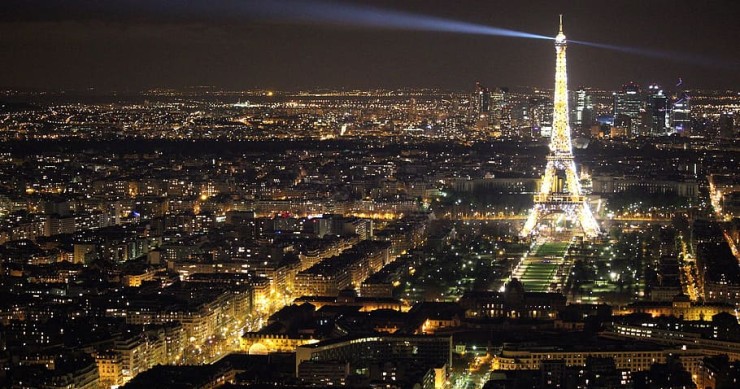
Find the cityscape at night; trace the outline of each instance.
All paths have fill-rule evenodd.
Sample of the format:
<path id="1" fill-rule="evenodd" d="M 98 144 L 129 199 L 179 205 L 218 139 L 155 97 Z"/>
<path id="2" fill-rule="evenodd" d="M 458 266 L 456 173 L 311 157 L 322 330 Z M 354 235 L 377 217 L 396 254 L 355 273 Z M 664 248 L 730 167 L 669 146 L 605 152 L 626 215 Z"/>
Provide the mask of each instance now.
<path id="1" fill-rule="evenodd" d="M 0 6 L 0 354 L 0 387 L 16 389 L 211 388 L 627 389 L 740 388 L 740 159 L 740 3 L 673 1 L 348 1 L 331 0 L 91 1 L 6 0 Z"/>

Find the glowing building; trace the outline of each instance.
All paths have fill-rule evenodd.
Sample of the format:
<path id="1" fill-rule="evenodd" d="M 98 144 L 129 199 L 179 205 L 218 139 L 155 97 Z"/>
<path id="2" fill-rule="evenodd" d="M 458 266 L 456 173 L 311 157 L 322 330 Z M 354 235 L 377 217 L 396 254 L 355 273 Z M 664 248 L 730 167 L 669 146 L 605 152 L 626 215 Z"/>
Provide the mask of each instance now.
<path id="1" fill-rule="evenodd" d="M 648 111 L 650 123 L 650 131 L 652 136 L 664 135 L 666 127 L 667 109 L 668 98 L 658 84 L 653 84 L 648 87 L 649 93 L 647 100 Z"/>
<path id="2" fill-rule="evenodd" d="M 491 102 L 491 94 L 488 88 L 484 86 L 479 82 L 476 83 L 475 105 L 476 113 L 479 115 L 487 114 L 490 110 Z"/>
<path id="3" fill-rule="evenodd" d="M 629 128 L 630 132 L 629 135 L 633 136 L 637 135 L 641 124 L 641 113 L 643 101 L 639 85 L 635 83 L 631 82 L 623 85 L 620 92 L 614 93 L 613 108 L 615 126 Z"/>
<path id="4" fill-rule="evenodd" d="M 573 124 L 577 127 L 581 128 L 590 126 L 593 119 L 593 106 L 591 97 L 588 93 L 587 90 L 582 87 L 576 91 L 575 95 L 576 105 L 573 117 Z"/>
<path id="5" fill-rule="evenodd" d="M 691 126 L 691 116 L 690 99 L 687 93 L 683 92 L 678 96 L 677 100 L 673 103 L 670 117 L 671 121 L 671 126 L 675 132 L 682 135 L 686 135 L 690 134 Z"/>
<path id="6" fill-rule="evenodd" d="M 553 126 L 550 142 L 550 153 L 547 158 L 547 163 L 540 190 L 534 197 L 535 204 L 529 215 L 521 232 L 521 236 L 527 236 L 535 232 L 538 221 L 553 213 L 564 213 L 571 219 L 575 219 L 588 237 L 594 237 L 599 234 L 599 227 L 582 193 L 572 152 L 571 133 L 569 122 L 566 58 L 566 38 L 562 30 L 562 15 L 559 32 L 555 39 L 556 57 L 556 71 L 554 95 Z"/>

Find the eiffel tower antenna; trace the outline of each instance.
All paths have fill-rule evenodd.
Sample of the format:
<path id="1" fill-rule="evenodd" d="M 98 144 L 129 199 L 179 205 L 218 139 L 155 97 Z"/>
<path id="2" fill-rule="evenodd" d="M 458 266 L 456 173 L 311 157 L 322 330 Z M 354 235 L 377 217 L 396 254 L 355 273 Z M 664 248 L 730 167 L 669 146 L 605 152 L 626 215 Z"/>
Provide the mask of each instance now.
<path id="1" fill-rule="evenodd" d="M 577 220 L 584 233 L 587 237 L 596 237 L 600 231 L 599 227 L 591 211 L 586 198 L 582 193 L 572 151 L 571 132 L 568 116 L 568 99 L 566 57 L 566 50 L 567 44 L 562 25 L 562 15 L 560 15 L 559 32 L 555 38 L 556 60 L 556 67 L 554 96 L 553 129 L 551 135 L 546 167 L 539 192 L 534 197 L 534 205 L 520 233 L 521 236 L 527 236 L 537 232 L 536 228 L 541 219 L 552 213 L 564 213 L 568 216 Z M 559 179 L 558 172 L 562 172 L 566 176 L 564 180 Z"/>
<path id="2" fill-rule="evenodd" d="M 560 14 L 559 17 L 559 34 L 562 34 L 563 32 L 563 21 L 562 14 Z"/>

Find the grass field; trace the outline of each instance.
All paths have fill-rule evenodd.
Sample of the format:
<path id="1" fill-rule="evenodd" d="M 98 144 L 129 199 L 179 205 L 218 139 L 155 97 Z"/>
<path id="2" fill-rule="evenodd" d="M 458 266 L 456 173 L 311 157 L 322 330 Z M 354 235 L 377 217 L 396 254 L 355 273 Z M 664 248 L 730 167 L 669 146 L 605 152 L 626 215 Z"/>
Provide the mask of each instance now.
<path id="1" fill-rule="evenodd" d="M 563 257 L 570 243 L 568 242 L 552 242 L 542 244 L 534 255 L 540 257 L 552 256 Z"/>
<path id="2" fill-rule="evenodd" d="M 546 292 L 554 280 L 561 259 L 565 254 L 569 245 L 569 242 L 549 242 L 541 245 L 533 255 L 523 260 L 518 273 L 519 279 L 523 284 L 526 291 L 539 292 Z"/>
<path id="3" fill-rule="evenodd" d="M 535 292 L 542 292 L 547 291 L 556 273 L 558 267 L 558 263 L 549 262 L 545 262 L 540 258 L 528 258 L 523 265 L 523 272 L 521 273 L 520 280 L 523 283 L 525 290 Z"/>

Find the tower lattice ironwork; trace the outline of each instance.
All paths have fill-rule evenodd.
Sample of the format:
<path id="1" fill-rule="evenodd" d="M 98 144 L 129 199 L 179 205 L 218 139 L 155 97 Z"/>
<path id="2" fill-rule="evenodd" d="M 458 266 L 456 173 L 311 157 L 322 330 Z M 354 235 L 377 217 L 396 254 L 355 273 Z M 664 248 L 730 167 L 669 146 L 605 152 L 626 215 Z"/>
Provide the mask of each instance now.
<path id="1" fill-rule="evenodd" d="M 521 236 L 528 236 L 533 232 L 541 219 L 551 213 L 564 213 L 578 221 L 586 236 L 593 237 L 599 234 L 599 227 L 581 190 L 572 151 L 571 134 L 568 117 L 568 100 L 566 58 L 566 38 L 563 32 L 562 19 L 561 14 L 559 33 L 555 38 L 556 60 L 556 68 L 554 100 L 553 127 L 550 142 L 550 152 L 547 158 L 547 163 L 539 192 L 534 197 L 534 205 L 527 219 L 521 232 Z"/>

